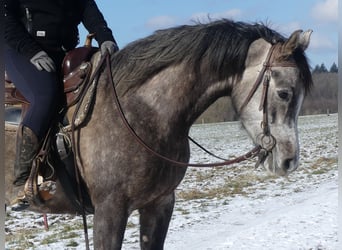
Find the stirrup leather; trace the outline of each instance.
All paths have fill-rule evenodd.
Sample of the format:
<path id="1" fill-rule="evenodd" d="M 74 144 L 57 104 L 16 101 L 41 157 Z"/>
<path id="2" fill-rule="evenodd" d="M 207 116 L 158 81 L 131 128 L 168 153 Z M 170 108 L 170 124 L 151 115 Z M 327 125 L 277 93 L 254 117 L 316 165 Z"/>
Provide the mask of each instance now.
<path id="1" fill-rule="evenodd" d="M 52 198 L 52 197 L 56 191 L 56 183 L 50 179 L 46 181 L 44 179 L 39 173 L 41 168 L 48 160 L 49 151 L 51 146 L 50 144 L 51 138 L 51 134 L 54 129 L 50 128 L 46 136 L 39 152 L 33 161 L 31 171 L 29 176 L 25 184 L 24 191 L 26 198 L 29 202 L 32 202 L 37 205 L 42 205 L 46 201 Z"/>

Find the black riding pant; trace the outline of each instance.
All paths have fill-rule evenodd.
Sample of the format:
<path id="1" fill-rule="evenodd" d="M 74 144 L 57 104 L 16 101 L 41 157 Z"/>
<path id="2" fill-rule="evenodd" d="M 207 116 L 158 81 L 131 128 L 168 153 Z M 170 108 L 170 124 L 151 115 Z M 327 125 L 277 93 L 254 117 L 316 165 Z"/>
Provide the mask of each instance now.
<path id="1" fill-rule="evenodd" d="M 64 54 L 60 52 L 58 53 L 48 53 L 55 62 L 57 68 L 57 72 L 53 72 L 51 73 L 44 70 L 40 71 L 25 57 L 19 54 L 13 49 L 5 45 L 4 55 L 5 63 L 5 69 L 7 74 L 16 87 L 30 103 L 30 106 L 22 120 L 23 125 L 29 127 L 36 135 L 40 140 L 44 137 L 52 121 L 56 116 L 58 110 L 63 102 L 63 87 L 60 78 L 60 67 Z"/>

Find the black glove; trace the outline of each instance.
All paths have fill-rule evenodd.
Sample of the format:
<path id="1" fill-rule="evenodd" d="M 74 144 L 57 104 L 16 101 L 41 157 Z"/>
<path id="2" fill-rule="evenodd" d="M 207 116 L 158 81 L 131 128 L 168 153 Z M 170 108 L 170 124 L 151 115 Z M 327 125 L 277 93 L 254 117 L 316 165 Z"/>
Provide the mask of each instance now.
<path id="1" fill-rule="evenodd" d="M 118 47 L 116 43 L 112 41 L 105 41 L 101 44 L 100 51 L 101 49 L 101 54 L 104 55 L 106 51 L 108 51 L 110 55 L 116 53 L 114 52 L 118 51 Z"/>
<path id="2" fill-rule="evenodd" d="M 56 70 L 55 64 L 45 51 L 40 51 L 31 58 L 30 61 L 38 70 L 43 71 L 41 70 L 45 70 L 48 72 L 55 72 Z"/>

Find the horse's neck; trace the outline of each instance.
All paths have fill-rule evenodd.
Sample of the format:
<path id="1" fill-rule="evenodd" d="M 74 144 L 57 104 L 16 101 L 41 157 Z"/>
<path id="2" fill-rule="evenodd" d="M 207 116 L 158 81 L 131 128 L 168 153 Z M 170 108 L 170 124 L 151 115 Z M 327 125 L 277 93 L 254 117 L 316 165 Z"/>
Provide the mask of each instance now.
<path id="1" fill-rule="evenodd" d="M 182 67 L 178 66 L 179 67 L 169 67 L 152 78 L 142 85 L 136 91 L 136 96 L 141 104 L 152 110 L 159 119 L 164 122 L 176 126 L 181 126 L 190 127 L 197 118 L 202 113 L 218 98 L 225 95 L 229 95 L 230 91 L 230 80 L 218 82 L 214 79 L 211 79 L 210 75 L 206 74 L 201 77 L 200 81 L 194 79 L 194 75 L 184 72 L 188 72 Z"/>

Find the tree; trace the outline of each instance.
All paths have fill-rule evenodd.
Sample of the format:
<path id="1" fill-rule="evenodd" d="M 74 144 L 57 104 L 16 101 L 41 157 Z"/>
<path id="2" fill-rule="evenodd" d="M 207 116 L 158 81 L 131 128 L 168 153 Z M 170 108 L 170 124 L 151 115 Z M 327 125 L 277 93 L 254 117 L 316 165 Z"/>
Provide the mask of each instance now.
<path id="1" fill-rule="evenodd" d="M 325 65 L 324 64 L 323 62 L 321 65 L 316 65 L 313 71 L 313 73 L 324 73 L 328 72 L 328 71 Z"/>
<path id="2" fill-rule="evenodd" d="M 320 66 L 318 65 L 316 65 L 315 68 L 314 68 L 312 73 L 320 73 Z"/>
<path id="3" fill-rule="evenodd" d="M 338 68 L 335 62 L 334 62 L 331 67 L 329 72 L 332 73 L 337 73 L 338 72 Z"/>
<path id="4" fill-rule="evenodd" d="M 328 72 L 328 71 L 325 65 L 324 64 L 323 62 L 320 67 L 320 73 L 324 73 Z"/>

